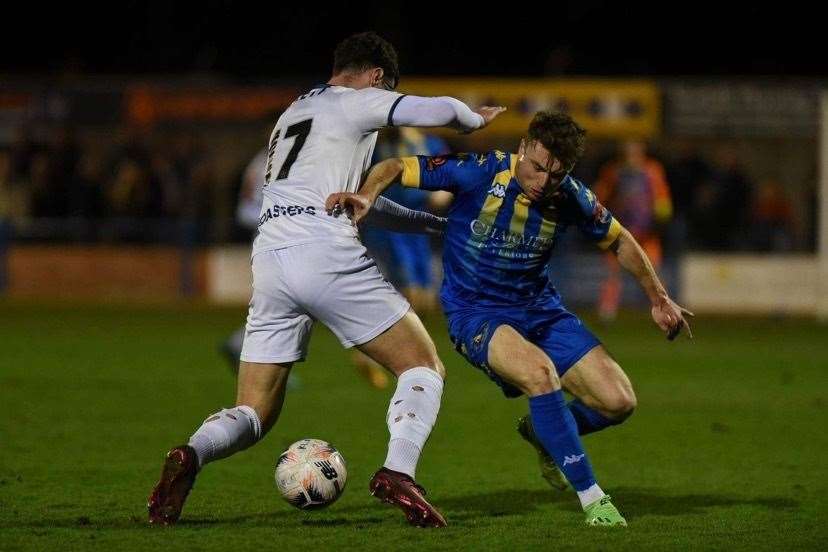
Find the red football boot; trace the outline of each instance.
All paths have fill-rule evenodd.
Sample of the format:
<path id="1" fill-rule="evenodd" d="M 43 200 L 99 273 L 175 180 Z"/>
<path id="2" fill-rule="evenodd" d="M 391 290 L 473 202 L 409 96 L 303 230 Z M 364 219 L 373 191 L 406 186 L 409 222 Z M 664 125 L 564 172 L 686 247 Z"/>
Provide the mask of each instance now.
<path id="1" fill-rule="evenodd" d="M 443 516 L 425 498 L 425 490 L 420 486 L 409 476 L 383 467 L 375 473 L 371 480 L 369 487 L 371 494 L 384 502 L 398 506 L 405 514 L 410 524 L 422 527 L 445 527 L 447 524 Z"/>
<path id="2" fill-rule="evenodd" d="M 197 471 L 198 462 L 195 450 L 187 444 L 173 448 L 169 451 L 164 462 L 160 479 L 152 491 L 147 504 L 150 524 L 159 525 L 171 525 L 176 523 L 179 518 L 186 499 L 194 483 Z"/>

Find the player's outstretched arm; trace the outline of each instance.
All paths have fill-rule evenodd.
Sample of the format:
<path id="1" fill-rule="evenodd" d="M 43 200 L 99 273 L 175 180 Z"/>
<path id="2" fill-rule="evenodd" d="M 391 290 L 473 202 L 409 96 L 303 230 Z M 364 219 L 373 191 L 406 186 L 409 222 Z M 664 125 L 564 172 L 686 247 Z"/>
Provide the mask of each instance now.
<path id="1" fill-rule="evenodd" d="M 611 249 L 616 255 L 621 266 L 634 275 L 646 293 L 652 304 L 651 313 L 654 321 L 667 335 L 668 339 L 673 340 L 681 331 L 683 327 L 688 334 L 692 339 L 692 333 L 686 316 L 692 317 L 693 313 L 682 307 L 673 301 L 660 281 L 652 264 L 644 251 L 628 230 L 622 228 L 616 241 L 612 244 Z"/>
<path id="2" fill-rule="evenodd" d="M 470 109 L 464 102 L 451 97 L 432 97 L 404 96 L 400 100 L 393 113 L 392 121 L 395 126 L 428 127 L 448 127 L 467 133 L 484 128 L 500 114 L 507 109 L 501 106 L 482 106 L 475 110 Z"/>
<path id="3" fill-rule="evenodd" d="M 371 168 L 363 184 L 358 193 L 341 192 L 332 194 L 327 198 L 325 207 L 328 214 L 336 216 L 344 211 L 349 213 L 354 224 L 359 223 L 370 211 L 377 197 L 394 182 L 399 180 L 403 172 L 404 168 L 402 160 L 398 158 L 390 158 L 378 163 Z"/>
<path id="4" fill-rule="evenodd" d="M 377 228 L 394 232 L 442 235 L 448 222 L 446 218 L 437 216 L 431 213 L 408 208 L 393 201 L 384 196 L 380 195 L 376 199 L 368 215 L 362 219 L 364 224 Z"/>

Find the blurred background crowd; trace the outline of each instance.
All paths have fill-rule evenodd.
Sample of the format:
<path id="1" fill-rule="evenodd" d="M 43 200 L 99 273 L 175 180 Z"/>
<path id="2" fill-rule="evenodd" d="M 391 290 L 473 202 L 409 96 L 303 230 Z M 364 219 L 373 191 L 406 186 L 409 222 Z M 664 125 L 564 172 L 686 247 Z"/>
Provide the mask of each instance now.
<path id="1" fill-rule="evenodd" d="M 415 17 L 391 4 L 309 17 L 305 7 L 266 7 L 255 17 L 228 2 L 205 2 L 197 14 L 180 4 L 128 2 L 117 8 L 101 8 L 92 19 L 72 8 L 59 8 L 40 30 L 53 41 L 29 41 L 24 49 L 15 30 L 0 39 L 0 47 L 16 55 L 0 57 L 0 289 L 24 285 L 35 264 L 46 258 L 41 245 L 76 252 L 101 246 L 133 251 L 162 247 L 221 254 L 229 246 L 245 247 L 252 238 L 250 201 L 264 163 L 262 152 L 278 115 L 303 91 L 328 78 L 334 44 L 354 30 L 375 29 L 399 49 L 403 93 L 456 96 L 471 105 L 504 104 L 510 109 L 491 129 L 464 137 L 450 132 L 382 131 L 376 150 L 376 160 L 392 155 L 516 149 L 534 111 L 551 108 L 567 111 L 588 130 L 587 152 L 575 172 L 640 239 L 671 285 L 679 285 L 680 260 L 688 254 L 813 254 L 817 247 L 821 97 L 827 70 L 808 56 L 792 55 L 809 34 L 796 19 L 800 31 L 781 42 L 754 39 L 784 27 L 786 14 L 758 6 L 722 6 L 679 13 L 687 29 L 703 28 L 711 40 L 698 40 L 698 33 L 662 24 L 657 10 L 593 1 L 520 11 L 509 20 L 508 31 L 493 24 L 490 13 L 448 8 Z M 371 232 L 364 236 L 392 280 L 429 308 L 439 281 L 440 239 Z M 611 318 L 625 292 L 617 265 L 590 250 L 593 262 L 578 262 L 588 249 L 578 240 L 563 239 L 555 268 L 561 283 L 578 281 L 578 290 L 566 292 L 575 301 L 591 296 L 604 316 Z M 402 204 L 443 214 L 452 198 L 391 188 L 388 193 Z M 199 291 L 199 267 L 189 261 L 185 272 L 183 289 Z M 737 22 L 749 21 L 752 39 L 739 40 Z M 532 32 L 539 20 L 556 32 Z M 99 25 L 97 21 L 117 21 L 124 25 Z M 101 267 L 115 265 L 101 256 Z"/>
<path id="2" fill-rule="evenodd" d="M 170 239 L 169 226 L 182 220 L 195 225 L 197 242 L 205 244 L 244 240 L 246 235 L 234 220 L 245 168 L 258 153 L 255 131 L 247 133 L 248 151 L 237 149 L 232 158 L 219 152 L 230 137 L 218 136 L 218 143 L 208 130 L 145 131 L 127 128 L 116 129 L 109 144 L 86 136 L 72 125 L 31 123 L 15 127 L 0 144 L 0 215 L 14 227 L 18 240 L 163 242 Z M 674 240 L 670 247 L 707 251 L 809 251 L 814 249 L 816 176 L 814 167 L 810 180 L 800 184 L 787 181 L 784 167 L 769 173 L 740 156 L 740 148 L 750 147 L 748 143 L 732 141 L 661 140 L 655 143 L 633 139 L 614 141 L 592 141 L 586 157 L 576 169 L 576 176 L 596 188 L 604 201 L 631 204 L 631 195 L 658 195 L 662 202 L 659 212 L 653 198 L 650 214 L 641 213 L 646 230 Z M 444 153 L 465 145 L 461 138 L 449 139 L 429 148 L 407 141 L 405 152 Z M 399 150 L 398 137 L 383 137 L 376 151 L 379 159 Z M 515 146 L 519 136 L 491 146 Z M 259 144 L 266 142 L 265 127 L 259 128 Z"/>

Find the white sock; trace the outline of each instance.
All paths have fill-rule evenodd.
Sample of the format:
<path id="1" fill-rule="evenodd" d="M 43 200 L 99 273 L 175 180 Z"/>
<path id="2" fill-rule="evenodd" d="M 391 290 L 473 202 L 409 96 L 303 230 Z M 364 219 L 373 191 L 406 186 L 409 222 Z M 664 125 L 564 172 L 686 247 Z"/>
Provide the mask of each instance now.
<path id="1" fill-rule="evenodd" d="M 594 484 L 587 489 L 582 491 L 577 491 L 577 494 L 580 501 L 583 509 L 586 509 L 586 507 L 596 501 L 601 499 L 605 494 L 602 490 L 597 484 Z"/>
<path id="2" fill-rule="evenodd" d="M 436 421 L 440 406 L 443 387 L 443 380 L 435 370 L 423 367 L 416 367 L 405 371 L 398 379 L 397 387 L 389 405 L 387 421 L 390 437 L 388 452 L 384 467 L 396 471 L 404 473 L 414 478 L 420 454 Z"/>
<path id="3" fill-rule="evenodd" d="M 190 439 L 188 444 L 195 449 L 199 463 L 199 469 L 204 465 L 214 460 L 227 457 L 252 445 L 261 438 L 261 422 L 254 409 L 244 405 L 229 409 L 223 409 L 207 418 Z"/>

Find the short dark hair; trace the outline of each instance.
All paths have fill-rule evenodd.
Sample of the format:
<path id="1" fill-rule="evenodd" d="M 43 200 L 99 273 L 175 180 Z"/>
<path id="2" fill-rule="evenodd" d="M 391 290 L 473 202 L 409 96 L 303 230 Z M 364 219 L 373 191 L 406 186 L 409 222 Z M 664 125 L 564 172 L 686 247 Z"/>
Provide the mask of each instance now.
<path id="1" fill-rule="evenodd" d="M 396 87 L 399 81 L 398 57 L 396 51 L 392 45 L 373 31 L 351 35 L 338 44 L 335 50 L 333 71 L 335 75 L 345 71 L 363 71 L 375 67 L 381 67 L 384 72 L 384 78 L 392 89 Z"/>
<path id="2" fill-rule="evenodd" d="M 530 140 L 538 141 L 558 159 L 566 170 L 571 170 L 583 155 L 585 147 L 585 139 L 586 131 L 566 113 L 547 110 L 537 112 L 530 123 L 528 134 Z"/>

